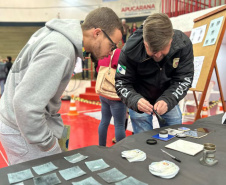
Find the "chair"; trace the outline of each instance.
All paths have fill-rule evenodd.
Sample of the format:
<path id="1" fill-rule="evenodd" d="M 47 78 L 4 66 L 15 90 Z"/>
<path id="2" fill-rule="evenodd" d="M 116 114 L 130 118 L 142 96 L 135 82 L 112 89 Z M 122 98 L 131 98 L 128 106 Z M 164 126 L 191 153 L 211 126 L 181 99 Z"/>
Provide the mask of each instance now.
<path id="1" fill-rule="evenodd" d="M 181 110 L 184 115 L 182 117 L 182 122 L 190 121 L 194 121 L 194 116 L 197 109 L 195 100 L 188 100 L 191 99 L 187 97 L 194 93 L 191 91 L 189 91 L 186 97 L 179 103 Z M 215 82 L 214 81 L 210 81 L 209 86 L 207 90 L 205 98 L 204 103 L 205 106 L 209 107 L 209 100 L 211 93 L 215 84 Z M 198 102 L 199 105 L 199 100 L 201 96 L 202 92 L 195 92 Z M 193 110 L 194 114 L 189 114 L 192 112 L 188 111 L 188 107 Z M 210 115 L 210 111 L 208 108 L 208 115 Z"/>

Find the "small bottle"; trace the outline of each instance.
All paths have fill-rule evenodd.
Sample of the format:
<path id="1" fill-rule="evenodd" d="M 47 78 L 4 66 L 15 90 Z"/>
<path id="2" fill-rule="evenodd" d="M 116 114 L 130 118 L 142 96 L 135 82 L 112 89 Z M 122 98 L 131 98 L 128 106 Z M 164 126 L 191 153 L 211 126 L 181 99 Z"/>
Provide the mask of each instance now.
<path id="1" fill-rule="evenodd" d="M 168 138 L 168 131 L 166 130 L 161 130 L 159 133 L 159 137 L 164 138 Z"/>

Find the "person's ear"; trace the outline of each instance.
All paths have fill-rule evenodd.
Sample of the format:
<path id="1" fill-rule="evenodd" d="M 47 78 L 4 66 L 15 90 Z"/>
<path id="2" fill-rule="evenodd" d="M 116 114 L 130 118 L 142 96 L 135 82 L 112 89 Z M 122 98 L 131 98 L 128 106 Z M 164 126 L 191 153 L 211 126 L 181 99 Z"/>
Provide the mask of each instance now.
<path id="1" fill-rule="evenodd" d="M 149 50 L 149 47 L 146 41 L 144 41 L 144 45 L 147 50 Z"/>
<path id="2" fill-rule="evenodd" d="M 148 44 L 145 40 L 144 43 L 144 44 L 146 51 L 148 54 L 149 56 L 152 52 L 151 49 L 150 49 Z"/>
<path id="3" fill-rule="evenodd" d="M 93 34 L 94 38 L 97 38 L 100 34 L 102 31 L 100 28 L 94 28 Z"/>

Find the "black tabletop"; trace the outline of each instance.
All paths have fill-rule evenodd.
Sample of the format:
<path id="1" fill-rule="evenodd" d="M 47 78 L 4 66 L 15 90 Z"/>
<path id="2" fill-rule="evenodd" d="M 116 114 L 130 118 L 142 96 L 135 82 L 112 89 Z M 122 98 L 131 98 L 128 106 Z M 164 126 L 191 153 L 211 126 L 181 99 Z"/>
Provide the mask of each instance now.
<path id="1" fill-rule="evenodd" d="M 190 141 L 201 144 L 208 143 L 214 143 L 216 146 L 215 158 L 219 161 L 217 165 L 210 167 L 201 165 L 199 161 L 203 154 L 201 152 L 194 156 L 189 155 L 176 151 L 165 148 L 165 145 L 172 143 L 180 138 L 174 138 L 166 142 L 158 140 L 157 145 L 150 145 L 146 144 L 146 140 L 151 138 L 154 135 L 159 133 L 162 128 L 134 135 L 127 137 L 110 148 L 97 146 L 92 146 L 74 150 L 51 156 L 26 162 L 0 169 L 0 185 L 8 185 L 9 183 L 7 174 L 27 169 L 31 169 L 34 176 L 37 177 L 39 176 L 33 171 L 32 167 L 49 162 L 51 162 L 60 169 L 54 171 L 63 184 L 71 184 L 74 182 L 82 180 L 91 176 L 102 184 L 108 184 L 97 175 L 99 173 L 115 167 L 124 174 L 128 176 L 131 176 L 145 183 L 156 185 L 209 185 L 224 185 L 226 181 L 226 149 L 225 145 L 226 141 L 226 125 L 221 124 L 222 114 L 216 116 L 212 116 L 207 118 L 198 120 L 193 125 L 187 125 L 185 126 L 191 129 L 203 127 L 212 131 L 205 137 L 198 139 L 186 137 L 182 140 Z M 164 179 L 154 176 L 150 173 L 148 168 L 151 162 L 166 160 L 174 162 L 180 169 L 179 173 L 173 179 Z M 132 149 L 140 149 L 146 153 L 147 157 L 146 161 L 131 163 L 121 157 L 121 151 L 130 150 Z M 59 173 L 59 170 L 69 168 L 74 166 L 79 166 L 82 170 L 86 172 L 86 175 L 67 181 L 63 179 Z M 97 159 L 102 159 L 111 167 L 106 169 L 95 172 L 90 171 L 85 164 L 86 161 L 96 160 Z M 79 153 L 88 156 L 88 158 L 75 164 L 70 163 L 63 158 L 66 156 Z M 161 149 L 163 149 L 181 160 L 183 162 L 179 163 L 162 152 Z M 30 179 L 23 182 L 26 185 L 32 185 L 34 180 Z M 168 127 L 177 129 L 181 124 Z"/>

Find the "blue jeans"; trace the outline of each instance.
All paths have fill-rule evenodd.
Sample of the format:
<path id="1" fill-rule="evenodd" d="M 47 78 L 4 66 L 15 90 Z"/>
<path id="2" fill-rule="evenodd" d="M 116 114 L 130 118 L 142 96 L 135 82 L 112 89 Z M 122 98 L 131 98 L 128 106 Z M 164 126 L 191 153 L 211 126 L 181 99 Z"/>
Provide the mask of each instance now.
<path id="1" fill-rule="evenodd" d="M 99 136 L 99 145 L 102 146 L 106 146 L 107 132 L 110 121 L 113 115 L 114 120 L 115 132 L 116 141 L 118 142 L 124 138 L 125 138 L 125 128 L 126 110 L 127 108 L 125 104 L 124 104 L 120 101 L 116 101 L 110 100 L 101 96 L 100 95 L 101 105 L 101 115 L 102 115 L 98 130 Z"/>
<path id="2" fill-rule="evenodd" d="M 151 113 L 150 115 L 145 113 L 138 113 L 130 109 L 129 108 L 129 112 L 131 119 L 133 130 L 135 134 L 138 133 L 146 131 L 151 130 L 153 129 L 152 120 L 153 120 L 153 116 Z M 161 115 L 165 120 L 166 122 L 166 124 L 162 125 L 160 125 L 160 127 L 169 126 L 171 125 L 182 124 L 182 115 L 178 105 L 176 105 L 173 109 L 165 114 Z"/>
<path id="3" fill-rule="evenodd" d="M 4 80 L 0 80 L 1 94 L 2 96 L 4 91 L 5 80 L 3 79 Z"/>

